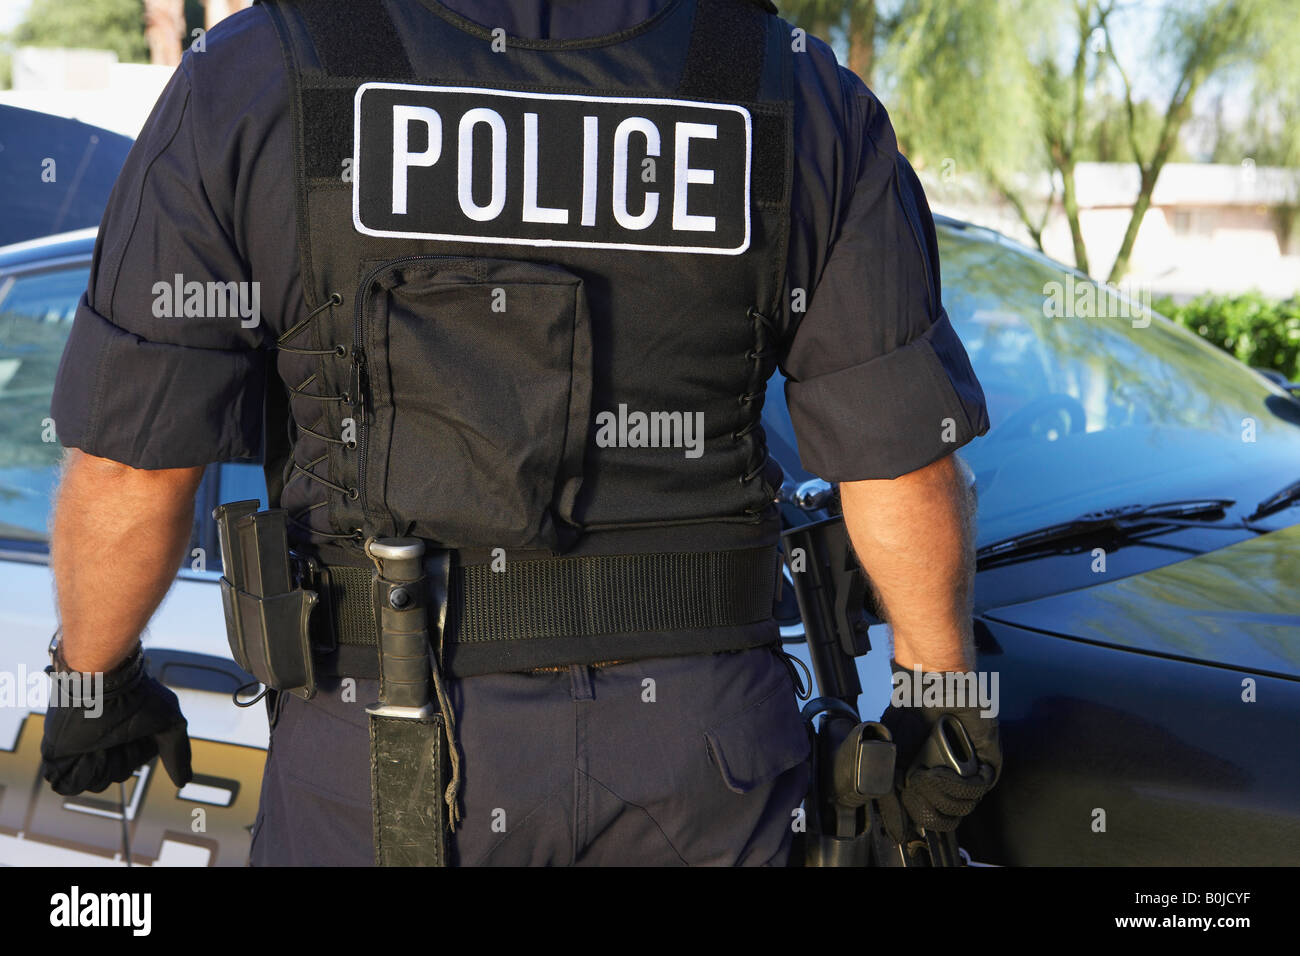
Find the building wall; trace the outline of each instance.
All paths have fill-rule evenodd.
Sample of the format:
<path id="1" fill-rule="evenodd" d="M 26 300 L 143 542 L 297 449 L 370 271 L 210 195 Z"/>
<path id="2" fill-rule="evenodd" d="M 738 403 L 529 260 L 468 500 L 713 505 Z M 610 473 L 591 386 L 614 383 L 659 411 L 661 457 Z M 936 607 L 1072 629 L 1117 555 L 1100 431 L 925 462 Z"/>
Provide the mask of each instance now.
<path id="1" fill-rule="evenodd" d="M 1300 255 L 1284 255 L 1270 210 L 1266 207 L 1177 205 L 1151 208 L 1145 215 L 1130 260 L 1128 279 L 1149 286 L 1156 296 L 1167 294 L 1181 299 L 1207 292 L 1223 294 L 1239 293 L 1255 289 L 1271 297 L 1283 298 L 1300 293 Z M 1130 209 L 1110 207 L 1081 210 L 1080 223 L 1089 254 L 1091 274 L 1104 279 L 1109 274 L 1131 216 Z M 1057 213 L 1043 236 L 1046 253 L 1065 262 L 1073 262 L 1072 243 L 1064 213 Z"/>
<path id="2" fill-rule="evenodd" d="M 1284 254 L 1272 209 L 1264 205 L 1197 204 L 1181 203 L 1152 207 L 1145 216 L 1134 247 L 1126 280 L 1149 288 L 1153 296 L 1170 295 L 1183 300 L 1203 293 L 1235 294 L 1255 289 L 1272 298 L 1286 298 L 1300 293 L 1300 248 Z M 941 182 L 925 182 L 934 211 L 994 228 L 1032 247 L 1030 234 L 1009 205 L 990 198 L 956 195 Z M 1080 224 L 1088 251 L 1090 274 L 1104 280 L 1108 275 L 1132 214 L 1128 207 L 1108 206 L 1081 208 Z M 1070 266 L 1074 263 L 1073 245 L 1064 212 L 1057 206 L 1043 231 L 1044 252 Z"/>

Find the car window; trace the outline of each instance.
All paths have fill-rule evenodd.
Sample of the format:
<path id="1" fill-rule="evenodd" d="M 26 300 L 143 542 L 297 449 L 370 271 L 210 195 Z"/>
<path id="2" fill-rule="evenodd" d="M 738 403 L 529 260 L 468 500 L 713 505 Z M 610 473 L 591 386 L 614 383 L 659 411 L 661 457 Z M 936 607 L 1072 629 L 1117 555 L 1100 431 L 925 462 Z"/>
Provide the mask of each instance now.
<path id="1" fill-rule="evenodd" d="M 244 500 L 259 499 L 261 509 L 268 508 L 264 470 L 260 464 L 236 463 L 229 463 L 221 465 L 218 497 L 221 504 Z"/>
<path id="2" fill-rule="evenodd" d="M 65 342 L 69 334 L 79 298 L 87 286 L 89 262 L 0 277 L 0 538 L 37 542 L 46 541 L 51 492 L 55 484 L 63 447 L 57 442 L 57 425 L 48 417 L 54 379 Z"/>
<path id="3" fill-rule="evenodd" d="M 266 484 L 261 464 L 242 462 L 228 462 L 209 468 L 209 476 L 212 480 L 209 498 L 200 503 L 201 545 L 206 550 L 206 570 L 223 572 L 216 521 L 212 517 L 212 510 L 218 504 L 253 499 L 258 500 L 260 508 L 264 510 L 268 507 Z"/>
<path id="4" fill-rule="evenodd" d="M 785 392 L 786 379 L 778 369 L 767 382 L 762 417 L 763 427 L 769 452 L 773 458 L 781 464 L 786 479 L 796 485 L 815 477 L 803 468 L 798 456 L 797 440 L 790 417 Z"/>

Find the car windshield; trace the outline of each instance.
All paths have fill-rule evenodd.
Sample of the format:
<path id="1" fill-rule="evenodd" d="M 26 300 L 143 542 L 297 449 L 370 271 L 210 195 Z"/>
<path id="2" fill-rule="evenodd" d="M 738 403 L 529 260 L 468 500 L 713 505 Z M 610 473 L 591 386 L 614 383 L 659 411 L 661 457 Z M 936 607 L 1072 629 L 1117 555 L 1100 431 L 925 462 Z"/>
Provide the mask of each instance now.
<path id="1" fill-rule="evenodd" d="M 1248 475 L 1270 486 L 1300 477 L 1300 406 L 1239 362 L 1174 323 L 1122 301 L 1093 294 L 1096 286 L 1049 260 L 988 239 L 975 230 L 945 228 L 940 231 L 945 306 L 966 347 L 986 395 L 992 428 L 961 452 L 978 477 L 980 542 L 1000 539 L 1099 508 L 1209 495 L 1236 497 Z M 1256 502 L 1238 502 L 1248 511 Z"/>
<path id="2" fill-rule="evenodd" d="M 1236 498 L 1247 514 L 1262 497 L 1300 476 L 1300 404 L 1234 359 L 1174 323 L 1118 300 L 1096 296 L 1096 286 L 1062 266 L 977 229 L 939 226 L 944 304 L 984 389 L 992 428 L 959 452 L 975 471 L 979 496 L 978 543 L 983 544 L 1070 519 L 1094 509 L 1205 496 Z M 803 475 L 781 451 L 792 442 L 779 374 L 768 387 L 769 442 L 789 474 Z"/>

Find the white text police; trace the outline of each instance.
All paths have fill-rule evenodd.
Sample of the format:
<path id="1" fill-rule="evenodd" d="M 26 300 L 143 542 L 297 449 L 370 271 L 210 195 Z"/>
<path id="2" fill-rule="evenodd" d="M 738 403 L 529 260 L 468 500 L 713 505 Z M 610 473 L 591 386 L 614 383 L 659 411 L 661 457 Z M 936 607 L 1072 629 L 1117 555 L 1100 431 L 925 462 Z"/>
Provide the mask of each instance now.
<path id="1" fill-rule="evenodd" d="M 381 236 L 728 254 L 743 252 L 749 241 L 750 117 L 743 107 L 676 100 L 546 95 L 494 90 L 366 84 L 357 91 L 355 120 L 354 225 L 360 232 Z"/>

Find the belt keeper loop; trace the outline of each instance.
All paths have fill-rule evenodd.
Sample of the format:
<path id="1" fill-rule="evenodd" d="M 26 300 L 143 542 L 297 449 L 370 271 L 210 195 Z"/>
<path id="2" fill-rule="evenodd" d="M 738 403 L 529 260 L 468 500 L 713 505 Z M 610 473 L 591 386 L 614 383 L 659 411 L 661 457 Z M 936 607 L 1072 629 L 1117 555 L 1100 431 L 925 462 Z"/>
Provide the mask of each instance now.
<path id="1" fill-rule="evenodd" d="M 313 650 L 318 654 L 327 655 L 335 653 L 339 645 L 338 636 L 339 632 L 331 576 L 327 567 L 312 556 L 299 554 L 290 550 L 291 567 L 300 587 L 314 591 L 321 597 L 310 622 L 310 637 Z"/>

